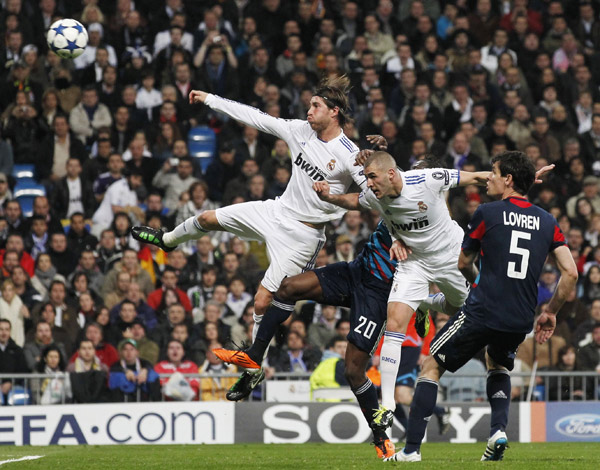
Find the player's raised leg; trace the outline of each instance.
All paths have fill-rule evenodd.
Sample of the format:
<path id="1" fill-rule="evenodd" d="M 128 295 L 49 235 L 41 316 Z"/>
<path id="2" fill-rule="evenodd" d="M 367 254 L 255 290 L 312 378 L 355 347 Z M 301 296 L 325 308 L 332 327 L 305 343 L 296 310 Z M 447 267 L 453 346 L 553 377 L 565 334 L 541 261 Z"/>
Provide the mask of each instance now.
<path id="1" fill-rule="evenodd" d="M 192 216 L 174 228 L 174 230 L 169 232 L 145 226 L 134 226 L 131 231 L 133 238 L 143 243 L 153 244 L 166 251 L 172 251 L 177 246 L 190 240 L 200 239 L 209 231 L 217 230 L 221 231 L 225 229 L 220 226 L 216 215 L 216 211 L 212 210 L 204 212 L 198 216 Z"/>
<path id="2" fill-rule="evenodd" d="M 263 316 L 258 316 L 255 312 L 255 321 L 259 324 L 260 328 L 255 327 L 253 331 L 253 345 L 245 351 L 229 351 L 221 354 L 230 354 L 246 358 L 259 364 L 266 353 L 269 344 L 276 332 L 278 325 L 287 319 L 290 313 L 288 305 L 293 305 L 298 300 L 307 299 L 322 302 L 322 290 L 318 279 L 312 270 L 301 274 L 283 279 L 280 287 L 274 296 L 273 300 Z M 227 392 L 226 398 L 231 401 L 239 401 L 249 396 L 253 389 L 264 380 L 265 375 L 262 369 L 245 370 L 238 380 Z"/>

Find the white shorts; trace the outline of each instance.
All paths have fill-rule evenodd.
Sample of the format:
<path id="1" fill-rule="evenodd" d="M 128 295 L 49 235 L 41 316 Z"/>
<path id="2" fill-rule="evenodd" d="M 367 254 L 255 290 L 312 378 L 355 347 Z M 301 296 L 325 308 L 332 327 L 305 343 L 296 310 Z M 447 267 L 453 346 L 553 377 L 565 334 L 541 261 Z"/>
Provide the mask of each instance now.
<path id="1" fill-rule="evenodd" d="M 428 297 L 430 283 L 435 282 L 446 298 L 448 304 L 455 307 L 462 306 L 468 295 L 469 290 L 467 281 L 458 268 L 458 259 L 462 245 L 458 243 L 450 250 L 445 250 L 432 253 L 425 256 L 412 255 L 405 261 L 398 263 L 394 276 L 393 283 L 388 302 L 401 302 L 408 305 L 415 310 Z"/>
<path id="2" fill-rule="evenodd" d="M 273 293 L 277 291 L 282 280 L 287 276 L 292 276 L 314 268 L 315 260 L 325 241 L 324 229 L 318 229 L 312 228 L 299 221 L 282 215 L 280 204 L 277 200 L 247 202 L 228 206 L 216 210 L 216 215 L 219 225 L 225 230 L 243 239 L 261 241 L 265 242 L 270 263 L 261 283 L 267 290 Z"/>

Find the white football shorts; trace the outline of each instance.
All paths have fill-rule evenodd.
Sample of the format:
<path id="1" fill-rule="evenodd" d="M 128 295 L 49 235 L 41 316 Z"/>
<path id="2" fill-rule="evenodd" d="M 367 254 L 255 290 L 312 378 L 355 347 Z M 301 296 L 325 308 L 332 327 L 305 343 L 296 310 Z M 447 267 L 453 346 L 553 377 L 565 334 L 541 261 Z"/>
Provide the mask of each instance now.
<path id="1" fill-rule="evenodd" d="M 469 290 L 468 283 L 458 268 L 458 259 L 461 249 L 461 244 L 457 243 L 452 250 L 443 250 L 425 255 L 410 255 L 406 261 L 398 262 L 388 302 L 401 302 L 410 306 L 414 310 L 428 297 L 430 283 L 435 282 L 446 298 L 447 303 L 456 307 L 462 306 L 468 295 Z"/>
<path id="2" fill-rule="evenodd" d="M 288 217 L 282 214 L 280 203 L 276 199 L 266 201 L 254 201 L 231 205 L 216 210 L 216 216 L 220 226 L 225 230 L 245 240 L 253 240 L 265 242 L 270 263 L 261 283 L 267 290 L 273 293 L 277 291 L 282 280 L 287 276 L 292 276 L 314 268 L 315 261 L 318 254 L 325 242 L 325 230 L 312 228 L 299 221 Z"/>

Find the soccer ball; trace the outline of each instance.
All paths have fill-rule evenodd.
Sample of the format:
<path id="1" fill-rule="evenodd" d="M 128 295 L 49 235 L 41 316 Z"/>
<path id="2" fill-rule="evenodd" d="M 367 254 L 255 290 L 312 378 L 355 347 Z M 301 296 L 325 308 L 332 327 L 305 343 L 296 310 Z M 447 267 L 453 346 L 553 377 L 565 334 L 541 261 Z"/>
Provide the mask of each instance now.
<path id="1" fill-rule="evenodd" d="M 81 55 L 88 43 L 88 34 L 84 26 L 74 19 L 63 19 L 55 22 L 51 25 L 47 33 L 47 42 L 50 49 L 60 57 L 66 59 L 73 59 Z"/>

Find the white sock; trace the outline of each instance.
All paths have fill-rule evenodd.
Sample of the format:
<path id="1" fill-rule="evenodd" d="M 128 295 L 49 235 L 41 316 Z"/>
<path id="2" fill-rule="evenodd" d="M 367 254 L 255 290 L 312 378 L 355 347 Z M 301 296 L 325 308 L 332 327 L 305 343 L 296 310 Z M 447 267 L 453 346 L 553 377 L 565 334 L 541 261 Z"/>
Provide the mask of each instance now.
<path id="1" fill-rule="evenodd" d="M 446 307 L 447 303 L 444 294 L 440 292 L 435 294 L 430 294 L 427 299 L 426 299 L 418 306 L 422 310 L 432 310 L 437 312 L 446 313 Z"/>
<path id="2" fill-rule="evenodd" d="M 382 399 L 382 405 L 389 410 L 394 410 L 396 405 L 395 400 L 395 394 L 396 380 L 401 357 L 401 347 L 405 337 L 403 333 L 389 331 L 385 331 L 383 344 L 381 349 L 380 360 L 381 385 Z"/>
<path id="3" fill-rule="evenodd" d="M 163 243 L 168 247 L 172 247 L 191 240 L 199 239 L 209 231 L 203 229 L 198 220 L 197 216 L 192 216 L 180 224 L 172 231 L 163 234 Z"/>

